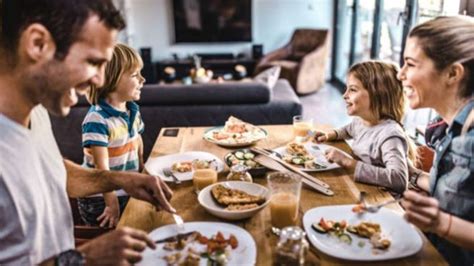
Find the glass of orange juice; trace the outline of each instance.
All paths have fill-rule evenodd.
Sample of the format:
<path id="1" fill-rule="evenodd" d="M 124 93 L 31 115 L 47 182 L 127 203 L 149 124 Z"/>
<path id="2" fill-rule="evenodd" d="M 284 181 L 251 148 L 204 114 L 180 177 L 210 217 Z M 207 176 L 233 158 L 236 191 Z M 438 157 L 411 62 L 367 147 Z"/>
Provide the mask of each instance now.
<path id="1" fill-rule="evenodd" d="M 299 202 L 302 184 L 301 177 L 295 174 L 283 172 L 276 172 L 268 175 L 267 179 L 271 194 L 270 202 L 270 206 L 272 230 L 275 234 L 278 234 L 282 228 L 289 226 L 297 225 Z"/>
<path id="2" fill-rule="evenodd" d="M 311 118 L 305 117 L 301 115 L 297 115 L 293 117 L 293 130 L 295 139 L 295 143 L 296 142 L 300 143 L 306 140 L 309 133 L 313 128 L 313 119 Z"/>
<path id="3" fill-rule="evenodd" d="M 193 182 L 196 193 L 197 193 L 201 190 L 207 186 L 217 182 L 217 172 L 215 169 L 209 168 L 205 168 L 207 169 L 195 169 L 193 175 Z"/>

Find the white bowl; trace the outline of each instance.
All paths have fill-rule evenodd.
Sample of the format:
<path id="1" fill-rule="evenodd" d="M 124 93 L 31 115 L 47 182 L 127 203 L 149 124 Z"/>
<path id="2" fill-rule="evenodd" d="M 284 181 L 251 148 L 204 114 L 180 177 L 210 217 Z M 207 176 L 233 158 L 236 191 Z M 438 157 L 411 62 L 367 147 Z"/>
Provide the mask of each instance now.
<path id="1" fill-rule="evenodd" d="M 239 220 L 251 217 L 257 213 L 262 209 L 269 203 L 270 197 L 270 192 L 267 188 L 263 186 L 258 184 L 240 181 L 227 181 L 225 182 L 221 182 L 208 186 L 199 192 L 198 200 L 201 206 L 202 206 L 210 213 L 215 216 L 228 220 Z M 211 194 L 211 191 L 213 187 L 219 184 L 232 189 L 237 189 L 248 193 L 252 195 L 261 195 L 265 197 L 265 202 L 257 207 L 250 209 L 245 210 L 233 211 L 225 210 L 225 208 L 217 203 L 213 198 Z"/>

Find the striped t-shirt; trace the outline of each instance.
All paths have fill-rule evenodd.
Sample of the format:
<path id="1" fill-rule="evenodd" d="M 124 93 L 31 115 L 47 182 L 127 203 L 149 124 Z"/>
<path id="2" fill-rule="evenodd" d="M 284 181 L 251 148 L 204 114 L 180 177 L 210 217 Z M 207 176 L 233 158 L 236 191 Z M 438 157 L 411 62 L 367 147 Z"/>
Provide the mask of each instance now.
<path id="1" fill-rule="evenodd" d="M 139 144 L 139 134 L 143 133 L 144 129 L 144 124 L 141 118 L 138 104 L 128 101 L 126 105 L 128 112 L 123 112 L 116 109 L 109 105 L 105 100 L 101 99 L 97 105 L 91 106 L 82 124 L 82 144 L 84 151 L 84 161 L 83 166 L 89 168 L 95 168 L 94 162 L 90 147 L 95 146 L 107 147 L 109 159 L 109 166 L 110 170 L 123 171 L 139 171 L 139 166 L 138 150 Z M 124 194 L 120 192 L 116 195 Z"/>

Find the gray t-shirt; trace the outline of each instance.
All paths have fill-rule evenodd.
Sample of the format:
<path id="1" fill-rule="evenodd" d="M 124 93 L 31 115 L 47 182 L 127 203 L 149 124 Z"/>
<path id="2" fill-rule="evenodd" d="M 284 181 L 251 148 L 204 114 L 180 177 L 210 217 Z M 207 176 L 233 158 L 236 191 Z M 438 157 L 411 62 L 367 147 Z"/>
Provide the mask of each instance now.
<path id="1" fill-rule="evenodd" d="M 406 189 L 408 182 L 408 160 L 407 156 L 408 146 L 405 132 L 401 126 L 393 120 L 385 120 L 374 126 L 365 126 L 360 118 L 354 118 L 351 123 L 341 128 L 336 130 L 339 139 L 353 139 L 352 148 L 353 152 L 361 161 L 357 162 L 354 176 L 356 181 L 386 187 L 396 192 L 401 193 Z"/>
<path id="2" fill-rule="evenodd" d="M 74 248 L 73 225 L 70 207 L 66 191 L 66 172 L 62 157 L 54 138 L 48 114 L 45 108 L 39 105 L 33 109 L 31 117 L 31 130 L 0 114 L 0 265 L 34 265 L 62 252 Z"/>

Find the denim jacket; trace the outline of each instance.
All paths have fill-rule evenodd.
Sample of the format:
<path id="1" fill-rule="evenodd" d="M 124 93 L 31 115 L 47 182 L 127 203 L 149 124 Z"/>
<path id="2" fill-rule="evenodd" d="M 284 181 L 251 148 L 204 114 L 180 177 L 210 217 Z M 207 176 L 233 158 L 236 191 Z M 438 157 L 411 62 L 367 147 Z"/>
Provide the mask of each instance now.
<path id="1" fill-rule="evenodd" d="M 466 134 L 461 135 L 462 128 L 469 114 L 474 107 L 474 100 L 470 100 L 461 110 L 456 116 L 447 130 L 446 136 L 442 139 L 437 147 L 434 162 L 430 174 L 430 185 L 431 195 L 437 199 L 441 210 L 468 221 L 474 222 L 474 128 L 469 129 Z M 474 252 L 463 249 L 442 238 L 432 234 L 428 237 L 451 265 L 474 265 Z"/>

